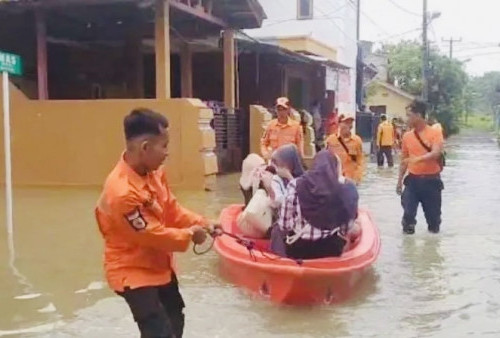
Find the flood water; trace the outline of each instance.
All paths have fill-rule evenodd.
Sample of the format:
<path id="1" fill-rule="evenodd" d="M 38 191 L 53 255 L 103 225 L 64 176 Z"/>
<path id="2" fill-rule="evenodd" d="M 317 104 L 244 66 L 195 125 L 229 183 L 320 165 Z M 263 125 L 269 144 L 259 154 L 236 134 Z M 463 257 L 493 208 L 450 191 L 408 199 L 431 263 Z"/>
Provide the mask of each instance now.
<path id="1" fill-rule="evenodd" d="M 382 240 L 382 251 L 372 273 L 368 275 L 355 298 L 345 303 L 326 307 L 308 308 L 282 307 L 254 299 L 219 277 L 217 270 L 217 256 L 213 251 L 203 256 L 196 256 L 190 252 L 179 257 L 181 286 L 187 304 L 185 337 L 444 337 L 483 336 L 500 337 L 500 229 L 497 225 L 500 205 L 500 149 L 490 135 L 467 132 L 448 141 L 448 165 L 443 176 L 445 183 L 442 234 L 429 235 L 421 214 L 416 235 L 409 237 L 402 236 L 400 226 L 401 208 L 395 190 L 397 171 L 389 169 L 379 170 L 372 164 L 368 169 L 366 180 L 360 189 L 362 205 L 370 209 L 380 229 Z M 93 207 L 99 192 L 95 190 L 69 189 L 15 189 L 15 261 L 11 263 L 4 226 L 0 231 L 0 336 L 47 337 L 139 337 L 126 304 L 108 290 L 103 278 L 101 257 L 102 243 L 93 218 Z M 217 192 L 177 192 L 177 196 L 186 206 L 215 218 L 225 205 L 240 201 L 236 175 L 219 177 Z M 0 220 L 5 219 L 1 209 Z"/>

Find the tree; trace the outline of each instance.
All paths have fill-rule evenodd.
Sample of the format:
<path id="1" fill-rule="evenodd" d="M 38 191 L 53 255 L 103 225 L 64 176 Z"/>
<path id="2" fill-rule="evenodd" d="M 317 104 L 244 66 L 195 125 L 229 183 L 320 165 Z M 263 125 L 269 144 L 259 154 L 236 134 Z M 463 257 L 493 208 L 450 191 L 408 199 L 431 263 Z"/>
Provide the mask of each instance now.
<path id="1" fill-rule="evenodd" d="M 429 80 L 429 99 L 430 113 L 440 121 L 448 135 L 458 132 L 458 119 L 465 110 L 465 102 L 464 95 L 468 80 L 468 76 L 464 70 L 462 63 L 440 54 L 435 49 L 431 49 L 429 60 L 430 69 Z M 402 89 L 416 96 L 420 96 L 422 92 L 422 46 L 416 41 L 403 41 L 394 45 L 385 45 L 382 52 L 388 53 L 389 65 L 389 79 Z"/>
<path id="2" fill-rule="evenodd" d="M 473 77 L 470 82 L 468 90 L 472 98 L 471 107 L 470 106 L 471 112 L 483 114 L 494 114 L 497 105 L 500 104 L 500 72 L 489 72 L 479 77 Z"/>

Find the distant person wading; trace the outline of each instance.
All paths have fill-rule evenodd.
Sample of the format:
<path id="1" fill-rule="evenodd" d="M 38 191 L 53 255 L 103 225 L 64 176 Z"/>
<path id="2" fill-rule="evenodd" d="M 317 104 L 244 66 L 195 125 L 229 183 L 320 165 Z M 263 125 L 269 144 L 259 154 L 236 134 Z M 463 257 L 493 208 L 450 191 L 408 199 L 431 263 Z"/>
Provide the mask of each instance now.
<path id="1" fill-rule="evenodd" d="M 378 166 L 383 168 L 384 164 L 384 155 L 387 160 L 389 168 L 394 166 L 393 153 L 393 148 L 395 144 L 395 132 L 393 124 L 388 121 L 386 115 L 382 115 L 380 119 L 382 121 L 378 127 L 377 136 L 377 148 L 378 146 L 377 158 Z"/>

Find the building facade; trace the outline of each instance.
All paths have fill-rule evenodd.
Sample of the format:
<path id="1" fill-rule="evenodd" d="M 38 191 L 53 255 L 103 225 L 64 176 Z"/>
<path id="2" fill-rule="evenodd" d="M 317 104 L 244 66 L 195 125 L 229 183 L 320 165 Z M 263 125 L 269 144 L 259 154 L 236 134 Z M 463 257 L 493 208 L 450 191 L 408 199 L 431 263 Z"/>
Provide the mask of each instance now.
<path id="1" fill-rule="evenodd" d="M 11 77 L 11 121 L 13 138 L 12 153 L 14 183 L 26 185 L 101 185 L 123 149 L 121 125 L 123 117 L 134 108 L 143 107 L 159 111 L 169 118 L 171 125 L 171 151 L 167 165 L 171 184 L 187 188 L 212 188 L 218 171 L 217 161 L 216 136 L 209 123 L 213 120 L 213 112 L 199 100 L 194 98 L 218 96 L 229 110 L 236 106 L 236 60 L 235 31 L 242 29 L 259 27 L 265 15 L 257 0 L 155 0 L 151 1 L 107 0 L 45 0 L 41 1 L 19 0 L 1 0 L 0 5 L 0 50 L 20 55 L 24 64 L 23 76 Z M 212 67 L 206 56 L 212 51 L 217 51 L 217 59 L 212 62 L 220 66 L 218 76 L 206 76 L 206 69 Z M 3 167 L 0 158 L 0 174 Z"/>
<path id="2" fill-rule="evenodd" d="M 355 98 L 356 86 L 356 63 L 357 49 L 356 34 L 357 30 L 356 19 L 356 4 L 354 0 L 259 0 L 267 16 L 263 23 L 261 28 L 245 30 L 248 35 L 260 41 L 271 43 L 308 56 L 313 59 L 325 61 L 325 65 L 331 61 L 333 66 L 325 66 L 325 92 L 318 95 L 327 99 L 328 110 L 336 108 L 342 113 L 354 115 L 356 108 Z M 305 80 L 300 74 L 290 71 L 285 79 L 286 85 L 285 93 L 298 108 L 309 108 L 316 99 L 311 93 L 310 87 L 314 85 Z M 348 69 L 335 67 L 335 63 L 343 65 Z"/>

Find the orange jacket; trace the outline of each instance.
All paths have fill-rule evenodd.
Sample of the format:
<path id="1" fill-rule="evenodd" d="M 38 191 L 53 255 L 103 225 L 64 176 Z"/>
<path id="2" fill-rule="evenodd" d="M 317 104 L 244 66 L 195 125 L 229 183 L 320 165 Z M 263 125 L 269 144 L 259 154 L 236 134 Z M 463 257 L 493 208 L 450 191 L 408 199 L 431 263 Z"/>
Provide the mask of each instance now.
<path id="1" fill-rule="evenodd" d="M 135 172 L 122 158 L 107 178 L 95 212 L 100 231 L 105 241 L 105 251 L 104 264 L 106 277 L 111 288 L 116 291 L 123 291 L 125 287 L 136 288 L 147 286 L 163 285 L 170 282 L 174 264 L 173 257 L 173 251 L 186 251 L 189 246 L 192 234 L 188 227 L 198 224 L 203 226 L 207 222 L 200 216 L 187 210 L 180 206 L 168 187 L 163 168 L 142 177 Z"/>
<path id="2" fill-rule="evenodd" d="M 348 151 L 345 150 L 339 140 L 339 136 L 334 134 L 329 136 L 327 139 L 327 146 L 330 151 L 338 156 L 342 162 L 343 174 L 346 177 L 351 179 L 359 184 L 363 178 L 365 162 L 362 146 L 362 141 L 360 137 L 356 135 L 352 135 L 349 139 L 342 139 Z"/>
<path id="3" fill-rule="evenodd" d="M 264 158 L 269 159 L 273 151 L 284 145 L 291 144 L 295 144 L 303 157 L 303 151 L 304 147 L 303 140 L 303 131 L 300 123 L 289 118 L 286 124 L 279 123 L 277 119 L 272 120 L 269 124 L 261 140 L 261 153 Z"/>

